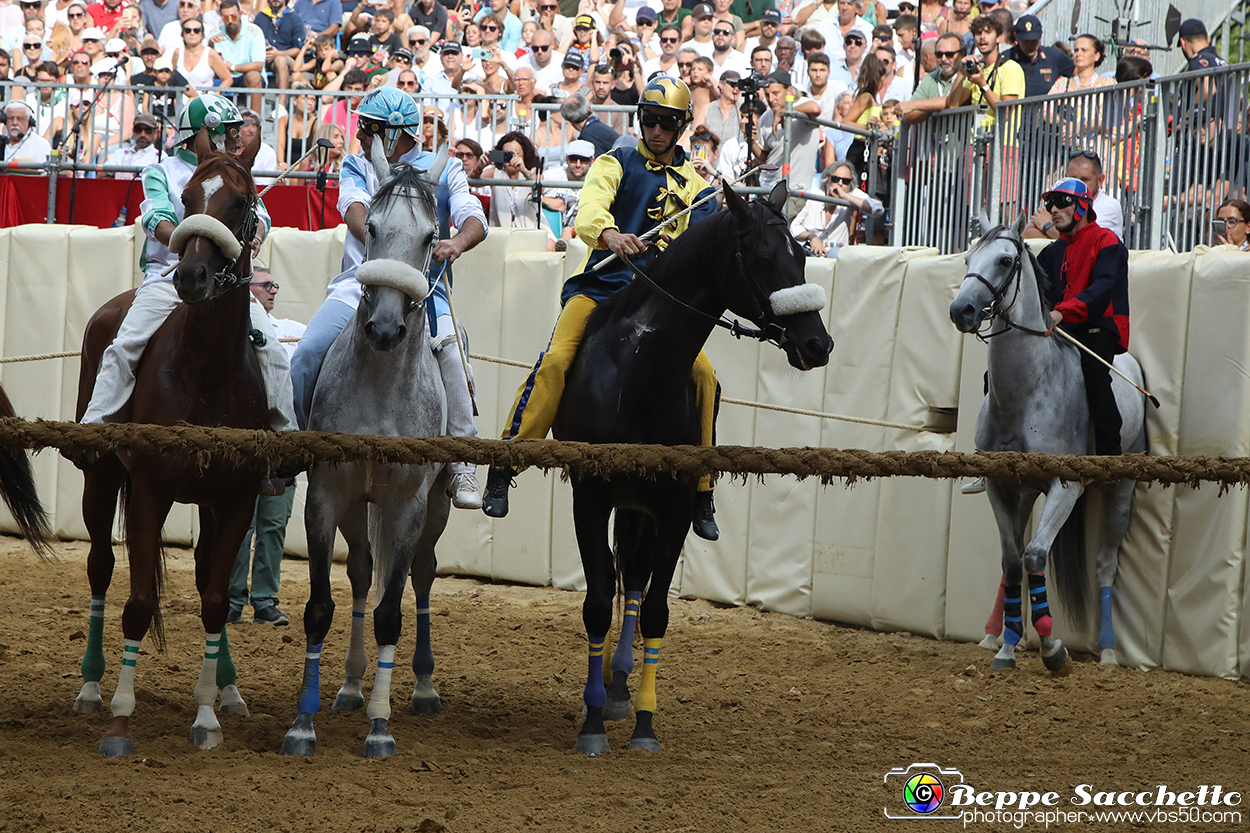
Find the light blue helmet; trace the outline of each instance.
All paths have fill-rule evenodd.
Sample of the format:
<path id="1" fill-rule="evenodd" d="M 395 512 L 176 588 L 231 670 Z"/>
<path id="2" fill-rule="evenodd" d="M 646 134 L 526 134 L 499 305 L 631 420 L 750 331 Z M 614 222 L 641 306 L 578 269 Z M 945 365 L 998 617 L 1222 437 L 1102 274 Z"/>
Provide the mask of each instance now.
<path id="1" fill-rule="evenodd" d="M 362 99 L 357 110 L 361 126 L 367 132 L 383 138 L 385 151 L 388 157 L 392 152 L 402 130 L 408 134 L 419 142 L 422 116 L 421 110 L 411 96 L 395 87 L 380 87 L 371 92 Z"/>

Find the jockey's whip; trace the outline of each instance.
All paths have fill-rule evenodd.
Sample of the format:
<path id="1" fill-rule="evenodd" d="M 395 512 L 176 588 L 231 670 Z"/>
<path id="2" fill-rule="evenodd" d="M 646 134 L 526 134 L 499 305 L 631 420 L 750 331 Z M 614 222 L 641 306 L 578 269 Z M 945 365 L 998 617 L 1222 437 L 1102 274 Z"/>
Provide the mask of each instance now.
<path id="1" fill-rule="evenodd" d="M 277 178 L 260 192 L 259 196 L 262 197 L 271 189 L 278 184 L 307 159 L 315 153 L 323 149 L 328 150 L 333 149 L 334 145 L 329 139 L 324 138 L 320 138 L 297 160 L 286 170 L 281 172 Z"/>
<path id="2" fill-rule="evenodd" d="M 1157 409 L 1161 408 L 1159 400 L 1151 393 L 1131 380 L 1111 363 L 1104 359 L 1069 333 L 1059 327 L 1055 327 L 1053 331 L 1063 336 L 1082 350 L 1115 373 L 1144 395 Z"/>
<path id="3" fill-rule="evenodd" d="M 446 277 L 446 260 L 438 278 L 443 284 L 447 297 L 449 310 L 453 323 L 453 329 L 461 360 L 466 382 L 470 395 L 474 416 L 479 416 L 474 387 L 467 362 L 466 352 L 461 341 L 458 321 L 454 309 L 454 305 L 451 299 L 452 293 Z"/>
<path id="4" fill-rule="evenodd" d="M 663 220 L 655 227 L 639 236 L 640 241 L 646 241 L 659 235 L 661 230 L 667 225 L 688 214 L 697 208 L 719 196 L 719 190 L 714 190 L 710 194 L 698 200 L 688 207 L 677 213 Z M 727 184 L 731 186 L 737 184 L 760 171 L 776 171 L 778 166 L 762 164 L 752 168 Z M 607 257 L 592 267 L 592 271 L 600 271 L 618 257 L 614 251 Z"/>

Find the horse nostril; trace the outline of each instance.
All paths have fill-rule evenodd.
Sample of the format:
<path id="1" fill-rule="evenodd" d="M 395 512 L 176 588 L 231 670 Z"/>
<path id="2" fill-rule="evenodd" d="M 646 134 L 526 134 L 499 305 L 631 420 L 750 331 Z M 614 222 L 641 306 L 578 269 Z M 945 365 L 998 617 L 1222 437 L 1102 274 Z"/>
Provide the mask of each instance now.
<path id="1" fill-rule="evenodd" d="M 403 341 L 405 337 L 407 328 L 405 324 L 400 324 L 395 331 L 394 340 L 396 344 Z"/>
<path id="2" fill-rule="evenodd" d="M 376 341 L 377 338 L 375 325 L 371 322 L 367 322 L 364 328 L 366 336 L 370 341 Z"/>

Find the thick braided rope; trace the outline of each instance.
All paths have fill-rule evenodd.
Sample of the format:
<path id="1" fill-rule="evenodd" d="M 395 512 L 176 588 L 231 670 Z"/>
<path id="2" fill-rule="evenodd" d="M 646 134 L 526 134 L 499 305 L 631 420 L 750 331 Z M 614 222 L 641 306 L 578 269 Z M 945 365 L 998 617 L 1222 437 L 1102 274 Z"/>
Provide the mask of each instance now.
<path id="1" fill-rule="evenodd" d="M 1132 454 L 1113 457 L 1067 456 L 1011 452 L 988 453 L 869 451 L 854 449 L 667 446 L 523 440 L 507 441 L 462 437 L 408 438 L 304 432 L 275 432 L 240 429 L 124 424 L 96 425 L 0 418 L 0 446 L 31 449 L 56 448 L 72 453 L 118 451 L 192 459 L 199 465 L 220 464 L 272 468 L 295 461 L 304 463 L 370 461 L 377 463 L 430 464 L 463 461 L 477 464 L 564 470 L 570 474 L 605 476 L 617 473 L 647 476 L 666 473 L 688 478 L 719 472 L 734 475 L 783 474 L 823 480 L 910 476 L 938 479 L 981 476 L 1018 481 L 1046 481 L 1054 477 L 1091 484 L 1128 480 L 1195 486 L 1206 481 L 1226 486 L 1250 482 L 1250 458 L 1196 457 L 1162 457 Z"/>

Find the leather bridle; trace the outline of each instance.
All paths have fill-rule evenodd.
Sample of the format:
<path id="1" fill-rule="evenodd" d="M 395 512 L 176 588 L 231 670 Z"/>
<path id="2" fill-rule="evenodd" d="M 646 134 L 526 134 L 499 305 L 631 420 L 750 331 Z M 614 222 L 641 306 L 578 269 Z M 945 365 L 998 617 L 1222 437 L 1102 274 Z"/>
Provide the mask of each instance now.
<path id="1" fill-rule="evenodd" d="M 1007 278 L 1001 286 L 996 286 L 978 272 L 967 272 L 964 279 L 975 278 L 991 292 L 993 300 L 985 310 L 983 322 L 988 325 L 976 332 L 977 338 L 983 341 L 1013 329 L 1032 335 L 1044 337 L 1049 336 L 1052 330 L 1037 330 L 1029 328 L 1015 322 L 1007 315 L 1014 306 L 1020 295 L 1025 252 L 1023 240 L 1011 234 L 1001 233 L 992 240 L 1006 240 L 1012 243 L 1016 250 L 1012 266 Z M 1003 321 L 1005 328 L 995 333 L 991 331 L 994 321 L 999 319 Z M 1014 288 L 1010 302 L 1003 304 L 1008 288 L 1014 281 Z"/>

